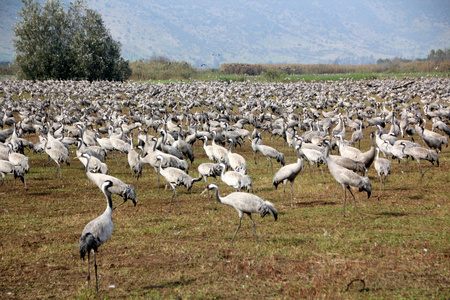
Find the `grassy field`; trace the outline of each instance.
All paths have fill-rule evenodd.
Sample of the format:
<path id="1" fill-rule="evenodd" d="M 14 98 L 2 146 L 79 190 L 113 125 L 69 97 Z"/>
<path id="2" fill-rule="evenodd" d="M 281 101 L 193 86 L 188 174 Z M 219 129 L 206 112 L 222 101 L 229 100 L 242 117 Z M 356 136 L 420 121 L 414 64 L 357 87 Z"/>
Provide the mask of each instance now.
<path id="1" fill-rule="evenodd" d="M 381 299 L 446 299 L 450 298 L 450 249 L 449 245 L 450 151 L 445 147 L 440 154 L 440 167 L 432 167 L 420 185 L 418 164 L 411 160 L 407 167 L 393 162 L 393 172 L 388 178 L 384 193 L 379 192 L 379 179 L 373 167 L 368 174 L 373 186 L 372 198 L 367 199 L 366 194 L 355 191 L 359 214 L 355 211 L 352 201 L 347 207 L 346 217 L 342 217 L 343 193 L 341 186 L 334 197 L 336 183 L 324 165 L 324 182 L 319 169 L 315 169 L 315 179 L 307 165 L 294 184 L 295 207 L 291 207 L 288 189 L 284 198 L 282 187 L 275 190 L 272 184 L 273 174 L 262 156 L 255 165 L 251 146 L 247 143 L 234 151 L 246 156 L 256 195 L 274 203 L 279 213 L 278 222 L 269 216 L 262 219 L 254 214 L 259 243 L 255 241 L 249 218 L 245 217 L 234 243 L 229 244 L 238 224 L 238 213 L 232 208 L 221 204 L 204 193 L 205 182 L 195 183 L 190 193 L 180 186 L 178 190 L 181 206 L 181 215 L 176 202 L 173 211 L 168 213 L 171 191 L 164 189 L 164 178 L 157 187 L 155 170 L 146 165 L 143 177 L 137 182 L 132 176 L 124 155 L 119 161 L 110 155 L 107 161 L 111 174 L 134 186 L 137 191 L 138 206 L 127 203 L 114 211 L 113 218 L 115 228 L 111 239 L 100 247 L 97 258 L 99 269 L 99 295 L 95 294 L 95 281 L 86 282 L 87 262 L 79 258 L 78 240 L 85 225 L 104 211 L 106 201 L 99 189 L 88 181 L 81 163 L 71 154 L 71 164 L 62 168 L 63 180 L 57 179 L 54 166 L 44 166 L 46 155 L 26 153 L 30 158 L 31 170 L 27 177 L 28 190 L 24 190 L 22 182 L 11 178 L 0 187 L 1 258 L 0 263 L 0 299 L 56 298 L 61 299 L 133 298 L 172 299 L 253 299 L 258 298 Z M 267 132 L 263 134 L 263 142 L 286 153 L 287 163 L 295 163 L 296 157 L 292 149 L 284 145 L 282 140 L 272 140 Z M 194 146 L 195 160 L 188 173 L 196 178 L 198 164 L 208 161 L 200 142 Z M 369 149 L 370 128 L 365 130 L 361 147 L 364 152 Z M 219 194 L 225 196 L 234 190 L 220 183 Z M 120 203 L 122 199 L 113 195 L 114 204 Z M 30 141 L 37 142 L 37 136 L 29 136 Z M 281 166 L 274 161 L 274 172 Z"/>

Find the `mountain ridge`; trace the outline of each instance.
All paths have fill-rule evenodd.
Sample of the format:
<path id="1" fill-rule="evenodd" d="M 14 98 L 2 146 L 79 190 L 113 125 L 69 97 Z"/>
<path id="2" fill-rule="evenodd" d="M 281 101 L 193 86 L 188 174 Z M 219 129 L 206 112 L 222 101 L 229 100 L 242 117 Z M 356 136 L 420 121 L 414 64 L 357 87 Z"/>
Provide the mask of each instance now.
<path id="1" fill-rule="evenodd" d="M 153 56 L 164 56 L 172 60 L 186 61 L 196 66 L 217 67 L 223 63 L 239 62 L 244 63 L 329 63 L 351 64 L 373 63 L 379 58 L 391 58 L 395 56 L 414 59 L 427 56 L 431 49 L 446 48 L 450 46 L 450 6 L 445 0 L 435 0 L 425 3 L 416 0 L 404 1 L 367 0 L 353 1 L 336 0 L 322 1 L 297 1 L 293 0 L 277 1 L 249 1 L 237 0 L 224 3 L 218 0 L 168 0 L 163 2 L 127 0 L 88 0 L 88 7 L 101 13 L 106 26 L 110 30 L 113 37 L 122 44 L 122 55 L 129 60 L 147 59 Z M 5 21 L 0 21 L 0 34 L 2 42 L 0 46 L 0 60 L 12 56 L 13 49 L 3 38 L 7 31 L 4 25 Z M 12 27 L 17 20 L 10 17 L 20 11 L 20 5 L 13 5 L 8 1 L 0 0 L 0 4 L 10 11 L 1 13 L 0 17 L 9 18 L 9 23 Z"/>

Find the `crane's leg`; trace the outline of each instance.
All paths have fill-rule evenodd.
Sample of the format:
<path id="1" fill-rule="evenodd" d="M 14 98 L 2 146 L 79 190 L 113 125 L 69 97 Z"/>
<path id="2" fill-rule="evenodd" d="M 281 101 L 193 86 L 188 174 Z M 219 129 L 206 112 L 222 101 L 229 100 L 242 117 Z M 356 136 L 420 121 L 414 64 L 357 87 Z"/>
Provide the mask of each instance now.
<path id="1" fill-rule="evenodd" d="M 428 168 L 424 171 L 426 172 L 423 172 L 422 179 L 426 173 L 432 168 L 434 164 L 432 162 L 429 168 L 428 166 Z"/>
<path id="2" fill-rule="evenodd" d="M 315 169 L 312 165 L 310 166 L 312 170 L 312 174 L 313 184 L 315 184 Z"/>
<path id="3" fill-rule="evenodd" d="M 294 206 L 293 201 L 293 186 L 295 179 L 291 181 L 291 207 L 293 207 Z"/>
<path id="4" fill-rule="evenodd" d="M 48 159 L 47 163 L 44 164 L 44 166 L 48 166 L 51 162 L 51 158 L 48 154 Z"/>
<path id="5" fill-rule="evenodd" d="M 59 169 L 60 179 L 61 180 L 62 180 L 62 176 L 61 167 L 59 163 L 55 160 L 56 166 L 56 173 L 55 177 L 59 176 L 58 175 L 58 171 Z"/>
<path id="6" fill-rule="evenodd" d="M 255 223 L 252 218 L 251 214 L 247 214 L 249 217 L 252 223 L 253 230 L 255 237 L 257 243 L 259 243 L 258 238 L 256 232 Z"/>
<path id="7" fill-rule="evenodd" d="M 343 217 L 345 217 L 345 213 L 346 201 L 346 188 L 343 184 L 344 194 L 344 202 L 343 213 Z"/>
<path id="8" fill-rule="evenodd" d="M 421 184 L 424 176 L 424 173 L 422 171 L 420 160 L 417 160 L 417 163 L 418 161 L 421 176 L 420 178 L 420 182 Z"/>
<path id="9" fill-rule="evenodd" d="M 94 251 L 94 267 L 95 271 L 96 283 L 96 291 L 98 294 L 98 279 L 97 270 L 96 255 L 96 251 Z"/>
<path id="10" fill-rule="evenodd" d="M 325 183 L 325 179 L 322 167 L 320 166 L 318 167 L 320 168 L 322 175 L 324 185 Z"/>
<path id="11" fill-rule="evenodd" d="M 169 210 L 170 213 L 172 209 L 173 200 L 176 193 L 176 191 L 177 190 L 173 189 L 173 193 L 172 193 L 170 205 Z"/>
<path id="12" fill-rule="evenodd" d="M 355 197 L 353 193 L 352 192 L 350 187 L 348 187 L 348 189 L 353 198 L 355 206 L 355 209 L 358 214 L 359 214 L 358 209 L 357 211 L 357 206 Z"/>
<path id="13" fill-rule="evenodd" d="M 338 182 L 335 190 L 335 191 L 333 195 L 333 199 L 336 195 L 339 187 L 339 183 Z"/>
<path id="14" fill-rule="evenodd" d="M 90 250 L 88 253 L 88 277 L 87 275 L 88 284 L 90 284 Z"/>
<path id="15" fill-rule="evenodd" d="M 178 194 L 176 192 L 175 190 L 175 192 L 176 196 L 179 209 L 179 214 L 181 214 L 181 207 Z"/>
<path id="16" fill-rule="evenodd" d="M 381 196 L 383 182 L 382 179 L 383 174 L 379 174 L 380 180 L 380 185 L 379 192 Z"/>
<path id="17" fill-rule="evenodd" d="M 236 231 L 232 239 L 230 244 L 232 244 L 241 226 L 241 222 L 243 215 L 244 214 L 240 212 L 239 215 L 239 223 Z"/>

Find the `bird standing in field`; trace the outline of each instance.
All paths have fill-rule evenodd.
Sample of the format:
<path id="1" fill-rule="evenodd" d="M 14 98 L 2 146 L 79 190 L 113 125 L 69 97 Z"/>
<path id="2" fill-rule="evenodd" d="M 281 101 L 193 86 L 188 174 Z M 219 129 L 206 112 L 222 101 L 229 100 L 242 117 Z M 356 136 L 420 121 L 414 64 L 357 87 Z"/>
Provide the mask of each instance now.
<path id="1" fill-rule="evenodd" d="M 20 178 L 24 184 L 25 185 L 25 189 L 27 189 L 26 184 L 25 178 L 24 171 L 20 166 L 17 166 L 8 161 L 0 159 L 0 173 L 2 177 L 1 184 L 4 184 L 5 179 L 7 174 L 13 174 L 15 179 L 16 178 Z"/>
<path id="2" fill-rule="evenodd" d="M 378 175 L 380 178 L 380 192 L 382 187 L 383 187 L 383 192 L 385 188 L 386 177 L 390 174 L 391 170 L 391 163 L 388 159 L 382 158 L 379 157 L 379 154 L 380 150 L 377 146 L 376 151 L 377 151 L 376 158 L 374 165 Z"/>
<path id="3" fill-rule="evenodd" d="M 273 184 L 277 190 L 277 187 L 282 181 L 283 185 L 283 191 L 285 195 L 285 188 L 288 181 L 291 183 L 291 205 L 293 208 L 293 185 L 297 176 L 301 171 L 303 167 L 303 160 L 300 155 L 299 150 L 301 145 L 296 145 L 297 158 L 297 162 L 292 164 L 286 165 L 279 169 L 274 176 L 273 180 Z M 282 204 L 283 206 L 283 201 Z"/>
<path id="4" fill-rule="evenodd" d="M 258 238 L 256 233 L 255 224 L 252 218 L 251 213 L 259 213 L 263 217 L 268 214 L 272 215 L 276 222 L 278 213 L 274 206 L 270 201 L 266 201 L 255 195 L 250 193 L 240 192 L 234 192 L 224 197 L 219 197 L 218 186 L 215 184 L 208 184 L 208 190 L 215 189 L 217 201 L 223 204 L 228 205 L 234 208 L 238 211 L 239 217 L 239 224 L 235 233 L 232 238 L 231 243 L 232 244 L 241 226 L 241 221 L 244 215 L 244 214 L 248 215 L 252 223 L 254 233 L 256 241 L 258 242 Z"/>
<path id="5" fill-rule="evenodd" d="M 285 164 L 285 155 L 281 152 L 278 151 L 274 148 L 260 143 L 261 139 L 261 135 L 259 135 L 254 139 L 252 141 L 252 147 L 254 154 L 255 164 L 257 163 L 256 158 L 256 154 L 260 152 L 267 158 L 267 170 L 265 170 L 268 171 L 268 167 L 270 163 L 272 170 L 272 174 L 273 172 L 273 164 L 271 159 L 274 158 L 284 166 Z"/>
<path id="6" fill-rule="evenodd" d="M 167 167 L 163 169 L 162 166 L 164 162 L 162 157 L 164 156 L 158 155 L 156 160 L 160 161 L 159 169 L 159 173 L 164 177 L 172 189 L 173 191 L 169 211 L 171 211 L 174 197 L 176 196 L 178 204 L 180 215 L 181 213 L 181 209 L 178 195 L 175 187 L 182 185 L 186 187 L 189 192 L 194 182 L 200 181 L 202 178 L 202 174 L 197 178 L 193 178 L 185 173 L 185 172 L 177 168 L 171 167 Z"/>
<path id="7" fill-rule="evenodd" d="M 89 171 L 89 166 L 91 157 L 88 153 L 84 153 L 80 156 L 87 159 L 85 167 L 85 171 L 88 178 L 91 181 L 95 184 L 101 189 L 101 187 L 104 181 L 108 180 L 113 182 L 114 186 L 109 189 L 110 193 L 115 194 L 122 196 L 124 201 L 121 205 L 127 201 L 128 199 L 132 200 L 135 207 L 137 203 L 136 200 L 136 190 L 132 185 L 124 183 L 123 181 L 113 176 L 105 174 L 99 173 L 93 173 Z"/>
<path id="8" fill-rule="evenodd" d="M 403 142 L 399 143 L 403 146 L 402 152 L 406 155 L 418 161 L 421 175 L 420 180 L 421 184 L 425 174 L 429 171 L 433 165 L 434 167 L 434 162 L 436 162 L 438 167 L 439 165 L 439 157 L 438 153 L 434 150 L 429 150 L 422 147 L 414 147 L 406 148 L 406 144 Z M 420 160 L 426 160 L 430 162 L 431 164 L 429 168 L 424 172 L 423 172 Z"/>
<path id="9" fill-rule="evenodd" d="M 353 198 L 355 206 L 355 210 L 357 210 L 356 201 L 355 197 L 350 188 L 359 188 L 359 191 L 366 191 L 369 199 L 371 194 L 372 188 L 369 178 L 360 176 L 354 172 L 339 165 L 332 160 L 329 156 L 329 147 L 326 148 L 325 157 L 326 161 L 331 174 L 339 184 L 341 184 L 344 190 L 344 201 L 343 216 L 345 217 L 346 196 L 346 192 L 348 189 Z"/>
<path id="10" fill-rule="evenodd" d="M 113 231 L 112 212 L 113 212 L 111 194 L 109 188 L 113 186 L 112 181 L 106 180 L 101 186 L 102 191 L 106 197 L 107 201 L 107 205 L 103 214 L 91 221 L 85 226 L 79 241 L 79 249 L 81 258 L 84 260 L 86 253 L 88 254 L 88 274 L 87 279 L 90 283 L 90 253 L 92 249 L 94 253 L 94 263 L 96 283 L 96 290 L 98 293 L 98 279 L 97 272 L 96 253 L 101 245 L 107 241 L 108 241 L 111 236 Z"/>

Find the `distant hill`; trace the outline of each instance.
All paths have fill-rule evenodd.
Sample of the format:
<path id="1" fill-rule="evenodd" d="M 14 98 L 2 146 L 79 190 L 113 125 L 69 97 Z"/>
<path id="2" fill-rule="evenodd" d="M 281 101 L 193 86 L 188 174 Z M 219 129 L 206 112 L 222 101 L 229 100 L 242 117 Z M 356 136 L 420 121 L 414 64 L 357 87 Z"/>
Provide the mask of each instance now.
<path id="1" fill-rule="evenodd" d="M 162 55 L 172 60 L 186 61 L 198 67 L 205 63 L 207 67 L 216 67 L 225 62 L 260 63 L 333 63 L 348 64 L 373 63 L 379 58 L 403 57 L 412 59 L 427 56 L 431 49 L 442 49 L 450 47 L 450 2 L 446 0 L 432 0 L 428 1 L 414 0 L 402 1 L 370 0 L 346 1 L 342 0 L 316 1 L 289 0 L 279 1 L 260 0 L 256 1 L 184 0 L 149 1 L 127 0 L 88 0 L 89 7 L 101 13 L 114 38 L 122 43 L 122 55 L 129 60 L 147 59 L 155 55 Z M 14 54 L 10 40 L 14 37 L 11 29 L 16 21 L 22 2 L 0 0 L 0 61 L 11 60 Z"/>

